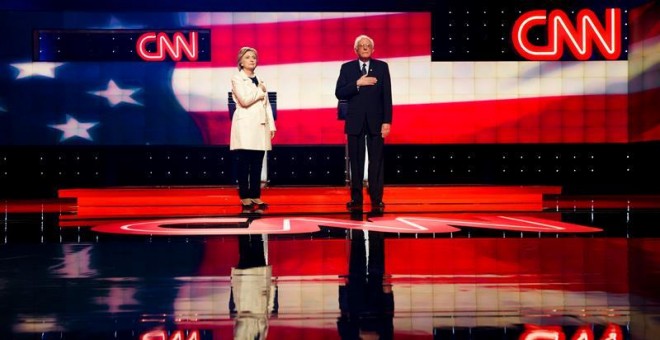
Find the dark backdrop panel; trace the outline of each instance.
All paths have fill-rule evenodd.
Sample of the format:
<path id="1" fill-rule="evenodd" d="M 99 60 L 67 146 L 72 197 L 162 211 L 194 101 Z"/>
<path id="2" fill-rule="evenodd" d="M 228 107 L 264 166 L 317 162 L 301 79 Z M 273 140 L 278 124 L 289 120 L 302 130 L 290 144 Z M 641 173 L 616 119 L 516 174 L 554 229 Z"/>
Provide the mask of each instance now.
<path id="1" fill-rule="evenodd" d="M 637 193 L 657 193 L 660 189 L 660 183 L 657 179 L 660 167 L 657 163 L 660 147 L 658 143 L 627 144 L 523 145 L 386 145 L 386 185 L 463 185 L 478 184 L 533 185 L 562 185 L 564 193 L 594 194 Z M 171 147 L 144 146 L 103 148 L 91 147 L 30 147 L 0 148 L 0 197 L 54 197 L 60 188 L 122 186 L 159 186 L 166 185 L 235 186 L 233 155 L 226 147 Z M 269 153 L 268 178 L 271 186 L 307 185 L 344 186 L 346 177 L 344 146 L 317 146 L 313 147 L 279 147 Z"/>

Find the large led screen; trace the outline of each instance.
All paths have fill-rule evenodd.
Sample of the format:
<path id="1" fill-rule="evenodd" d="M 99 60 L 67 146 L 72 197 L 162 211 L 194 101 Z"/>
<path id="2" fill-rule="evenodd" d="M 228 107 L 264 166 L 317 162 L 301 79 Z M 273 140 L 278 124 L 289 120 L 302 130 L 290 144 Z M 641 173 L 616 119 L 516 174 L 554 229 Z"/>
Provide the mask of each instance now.
<path id="1" fill-rule="evenodd" d="M 443 48 L 441 43 L 433 43 L 431 12 L 365 13 L 361 12 L 239 13 L 207 12 L 181 13 L 1 12 L 0 31 L 3 35 L 3 47 L 0 51 L 0 145 L 228 145 L 230 118 L 228 111 L 228 95 L 231 77 L 237 70 L 236 52 L 243 46 L 255 47 L 259 53 L 258 76 L 276 96 L 278 133 L 274 145 L 338 145 L 344 143 L 343 122 L 337 118 L 337 102 L 334 91 L 341 63 L 357 58 L 353 49 L 354 38 L 365 33 L 375 40 L 374 57 L 390 63 L 394 108 L 392 133 L 386 142 L 391 144 L 498 143 L 623 143 L 629 141 L 629 60 L 547 61 L 498 60 L 494 61 L 432 61 L 432 46 Z M 203 30 L 210 41 L 207 59 L 151 62 L 131 60 L 108 60 L 39 61 L 40 52 L 46 47 L 39 32 L 58 30 L 79 32 L 92 31 L 123 34 L 128 30 Z M 133 53 L 133 46 L 117 45 L 116 52 L 109 38 L 107 45 L 112 53 Z M 57 55 L 58 49 L 51 46 L 50 55 Z M 105 44 L 93 40 L 95 47 Z"/>

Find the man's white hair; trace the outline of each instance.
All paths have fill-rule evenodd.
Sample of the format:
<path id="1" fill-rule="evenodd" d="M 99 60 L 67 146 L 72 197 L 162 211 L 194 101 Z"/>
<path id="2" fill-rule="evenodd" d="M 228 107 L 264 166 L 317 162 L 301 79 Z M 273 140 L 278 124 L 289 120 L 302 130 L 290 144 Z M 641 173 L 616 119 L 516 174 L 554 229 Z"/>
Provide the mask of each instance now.
<path id="1" fill-rule="evenodd" d="M 369 40 L 372 47 L 373 48 L 375 44 L 372 38 L 366 35 L 360 35 L 355 39 L 354 46 L 354 50 L 358 50 L 358 45 L 360 40 L 364 39 L 368 39 Z"/>

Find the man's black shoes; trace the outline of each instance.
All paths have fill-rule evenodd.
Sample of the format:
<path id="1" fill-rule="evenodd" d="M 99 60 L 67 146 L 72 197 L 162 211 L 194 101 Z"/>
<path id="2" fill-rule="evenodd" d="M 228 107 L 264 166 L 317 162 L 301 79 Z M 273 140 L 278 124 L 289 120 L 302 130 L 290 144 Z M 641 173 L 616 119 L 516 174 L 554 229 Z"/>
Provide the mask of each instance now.
<path id="1" fill-rule="evenodd" d="M 346 205 L 347 209 L 351 211 L 358 210 L 362 210 L 363 206 L 362 202 L 354 201 L 356 200 L 350 200 Z M 377 201 L 379 202 L 373 202 L 371 205 L 371 210 L 374 211 L 380 211 L 380 212 L 384 211 L 385 207 L 385 204 L 381 201 Z"/>
<path id="2" fill-rule="evenodd" d="M 350 210 L 361 210 L 363 206 L 362 202 L 354 201 L 356 200 L 350 200 L 346 205 L 347 209 Z"/>
<path id="3" fill-rule="evenodd" d="M 381 201 L 377 201 L 379 202 L 372 202 L 371 206 L 371 210 L 374 211 L 379 212 L 383 212 L 385 208 L 385 204 Z"/>

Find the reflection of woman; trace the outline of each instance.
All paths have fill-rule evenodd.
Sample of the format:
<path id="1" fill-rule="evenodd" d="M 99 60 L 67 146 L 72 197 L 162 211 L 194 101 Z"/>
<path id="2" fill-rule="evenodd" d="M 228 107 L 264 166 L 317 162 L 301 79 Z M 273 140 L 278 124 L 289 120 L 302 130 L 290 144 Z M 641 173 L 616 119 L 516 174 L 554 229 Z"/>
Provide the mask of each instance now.
<path id="1" fill-rule="evenodd" d="M 232 268 L 231 279 L 232 295 L 236 313 L 234 323 L 234 339 L 266 339 L 268 331 L 268 319 L 273 286 L 272 281 L 272 270 L 270 266 L 264 266 L 245 269 Z"/>
<path id="2" fill-rule="evenodd" d="M 258 58 L 257 51 L 250 47 L 244 47 L 239 50 L 238 57 L 238 66 L 239 72 L 231 78 L 233 99 L 236 103 L 236 109 L 232 119 L 230 143 L 230 149 L 235 151 L 238 164 L 237 173 L 240 199 L 244 208 L 249 208 L 255 204 L 265 209 L 265 204 L 261 199 L 260 179 L 265 151 L 272 149 L 271 140 L 274 136 L 276 130 L 271 105 L 269 101 L 266 87 L 263 81 L 257 78 L 255 71 Z"/>
<path id="3" fill-rule="evenodd" d="M 268 331 L 268 321 L 269 311 L 276 312 L 277 289 L 272 279 L 272 268 L 267 264 L 265 256 L 266 241 L 261 235 L 239 235 L 239 264 L 231 270 L 231 277 L 230 312 L 235 316 L 234 331 L 234 339 L 266 339 Z"/>

